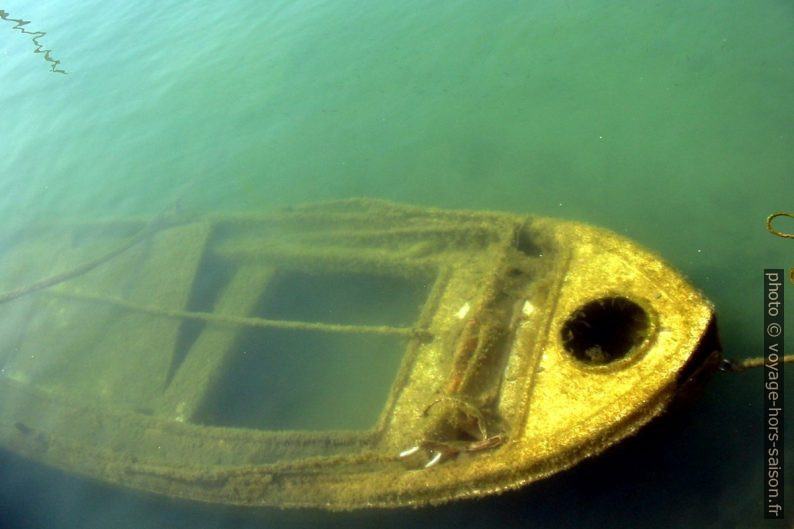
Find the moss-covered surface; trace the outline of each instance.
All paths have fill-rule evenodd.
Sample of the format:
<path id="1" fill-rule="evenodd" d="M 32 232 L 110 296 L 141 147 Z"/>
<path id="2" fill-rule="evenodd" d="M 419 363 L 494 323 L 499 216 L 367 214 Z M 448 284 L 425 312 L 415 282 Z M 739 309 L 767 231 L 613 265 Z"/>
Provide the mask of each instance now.
<path id="1" fill-rule="evenodd" d="M 7 307 L 28 315 L 24 325 L 4 328 L 0 385 L 0 441 L 6 447 L 45 462 L 122 485 L 206 501 L 244 505 L 310 506 L 343 509 L 371 506 L 418 505 L 501 491 L 561 470 L 627 436 L 662 410 L 676 389 L 677 376 L 710 319 L 711 307 L 658 259 L 609 233 L 589 227 L 504 214 L 423 209 L 369 200 L 352 200 L 294 208 L 269 215 L 230 215 L 166 224 L 92 271 L 11 302 Z M 288 412 L 308 415 L 272 431 L 226 411 L 231 404 L 249 405 L 251 415 L 262 414 L 267 402 L 248 381 L 242 404 L 224 400 L 247 373 L 239 357 L 280 333 L 313 333 L 344 345 L 344 336 L 402 339 L 395 365 L 376 361 L 362 371 L 327 358 L 295 355 L 312 364 L 311 379 L 289 378 L 281 362 L 264 362 L 262 394 L 281 386 L 283 395 L 322 395 Z M 649 313 L 650 328 L 637 353 L 595 370 L 567 353 L 558 328 L 588 300 L 620 293 Z M 68 224 L 46 231 L 43 242 L 29 232 L 6 251 L 16 264 L 4 289 L 73 267 L 136 234 L 141 224 L 120 222 L 110 225 Z M 342 293 L 306 308 L 311 321 L 295 321 L 301 314 L 271 307 L 302 290 L 277 285 L 285 279 L 319 285 L 318 277 L 359 278 L 372 286 L 410 284 L 423 294 L 408 319 L 389 319 L 376 305 L 359 319 L 349 306 L 326 318 L 323 307 L 353 303 Z M 384 386 L 385 401 L 372 426 L 321 416 L 369 382 Z M 385 343 L 374 339 L 355 346 L 376 360 Z M 357 431 L 322 430 L 335 424 L 354 424 Z M 311 393 L 324 376 L 332 391 Z M 53 260 L 32 273 L 23 263 Z M 302 305 L 312 304 L 311 292 L 302 294 Z"/>

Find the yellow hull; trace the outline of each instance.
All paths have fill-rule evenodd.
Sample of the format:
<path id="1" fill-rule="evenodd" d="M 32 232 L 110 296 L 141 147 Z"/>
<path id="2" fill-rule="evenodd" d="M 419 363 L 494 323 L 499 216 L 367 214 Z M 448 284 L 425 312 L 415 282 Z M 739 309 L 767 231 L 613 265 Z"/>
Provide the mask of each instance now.
<path id="1" fill-rule="evenodd" d="M 165 219 L 152 226 L 133 221 L 70 223 L 30 228 L 2 243 L 5 292 L 50 276 L 58 280 L 0 304 L 0 356 L 0 445 L 34 460 L 116 484 L 192 500 L 235 505 L 343 509 L 426 505 L 513 489 L 564 469 L 615 444 L 664 411 L 681 387 L 720 357 L 711 305 L 658 257 L 610 232 L 582 224 L 512 214 L 425 209 L 363 199 L 299 207 L 267 215 L 230 215 L 180 221 Z M 247 374 L 240 358 L 252 343 L 274 372 L 263 374 L 262 391 L 271 401 L 313 386 L 312 380 L 286 380 L 278 354 L 304 355 L 305 363 L 324 362 L 347 340 L 359 340 L 349 347 L 379 356 L 383 339 L 399 347 L 390 382 L 381 385 L 382 404 L 339 374 L 348 368 L 325 370 L 323 401 L 352 394 L 350 414 L 303 413 L 299 407 L 286 417 L 271 413 L 261 425 L 256 418 L 268 405 L 255 391 L 234 388 Z M 291 318 L 278 303 L 312 293 L 317 288 L 318 306 L 340 309 L 329 316 L 319 308 L 314 319 Z M 381 310 L 392 299 L 411 299 L 407 290 L 418 296 L 407 324 Z M 358 312 L 341 293 L 361 280 L 366 306 Z M 298 347 L 307 334 L 330 349 L 306 355 Z M 257 400 L 237 416 L 234 394 Z M 105 251 L 109 257 L 89 268 L 80 264 Z M 379 391 L 365 370 L 356 383 Z M 358 408 L 376 410 L 371 420 L 359 418 Z M 326 285 L 334 295 L 322 298 Z"/>

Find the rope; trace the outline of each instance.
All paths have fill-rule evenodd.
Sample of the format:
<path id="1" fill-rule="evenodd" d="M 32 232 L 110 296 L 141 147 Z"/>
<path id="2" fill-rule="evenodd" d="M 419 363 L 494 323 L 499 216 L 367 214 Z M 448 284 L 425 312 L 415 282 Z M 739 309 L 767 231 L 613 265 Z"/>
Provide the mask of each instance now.
<path id="1" fill-rule="evenodd" d="M 162 221 L 179 203 L 182 198 L 194 184 L 190 182 L 181 187 L 167 206 L 122 244 L 108 252 L 92 260 L 83 263 L 69 270 L 38 281 L 0 294 L 0 305 L 37 291 L 45 289 L 86 273 L 124 252 L 145 238 L 159 229 Z"/>
<path id="2" fill-rule="evenodd" d="M 768 216 L 766 223 L 767 228 L 769 232 L 780 237 L 791 239 L 794 239 L 794 234 L 782 232 L 772 227 L 772 223 L 775 218 L 780 217 L 786 217 L 794 219 L 794 214 L 785 212 L 777 212 Z"/>
<path id="3" fill-rule="evenodd" d="M 0 294 L 0 305 L 34 292 L 45 289 L 88 272 L 119 255 L 136 244 L 154 231 L 153 227 L 156 222 L 153 221 L 148 223 L 140 230 L 119 246 L 95 259 L 83 263 L 74 268 L 62 273 L 51 276 L 30 284 Z M 155 220 L 159 221 L 160 215 Z"/>
<path id="4" fill-rule="evenodd" d="M 735 360 L 723 359 L 720 369 L 723 371 L 737 372 L 752 368 L 763 367 L 765 364 L 765 357 L 755 357 L 739 360 Z M 780 359 L 780 363 L 794 363 L 794 354 L 789 355 L 783 355 Z"/>
<path id="5" fill-rule="evenodd" d="M 763 367 L 765 364 L 765 357 L 754 357 L 741 360 L 735 360 L 723 359 L 720 369 L 723 371 L 737 372 L 752 368 Z M 775 218 L 780 217 L 786 217 L 794 219 L 794 214 L 785 212 L 775 212 L 767 217 L 766 224 L 767 229 L 770 233 L 783 238 L 794 239 L 794 234 L 782 232 L 774 228 L 772 224 Z M 783 355 L 780 359 L 780 363 L 794 363 L 794 354 L 789 355 Z M 794 267 L 790 271 L 790 277 L 793 284 L 794 282 Z"/>

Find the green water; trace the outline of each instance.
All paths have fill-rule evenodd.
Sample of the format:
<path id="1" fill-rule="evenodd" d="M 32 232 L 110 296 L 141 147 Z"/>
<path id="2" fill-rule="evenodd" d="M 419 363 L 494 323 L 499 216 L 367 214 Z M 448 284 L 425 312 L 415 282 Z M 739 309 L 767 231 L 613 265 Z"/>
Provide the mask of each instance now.
<path id="1" fill-rule="evenodd" d="M 27 20 L 26 32 L 47 32 L 36 39 L 67 74 L 56 73 L 31 38 L 0 19 L 0 211 L 5 225 L 21 225 L 39 218 L 154 215 L 181 193 L 183 207 L 201 210 L 261 210 L 313 200 L 367 195 L 423 205 L 527 212 L 591 222 L 626 235 L 664 256 L 715 302 L 728 356 L 757 356 L 762 346 L 761 269 L 794 267 L 794 242 L 768 235 L 762 221 L 772 210 L 794 210 L 794 5 L 787 1 L 635 1 L 433 2 L 397 1 L 71 2 L 3 1 L 6 17 Z M 718 376 L 684 415 L 565 475 L 501 497 L 422 511 L 347 515 L 217 512 L 111 490 L 4 457 L 0 462 L 0 526 L 9 527 L 301 527 L 310 522 L 318 526 L 443 527 L 762 527 L 761 372 Z M 788 463 L 788 517 L 794 517 L 794 473 Z M 794 415 L 788 411 L 787 447 L 794 455 Z"/>

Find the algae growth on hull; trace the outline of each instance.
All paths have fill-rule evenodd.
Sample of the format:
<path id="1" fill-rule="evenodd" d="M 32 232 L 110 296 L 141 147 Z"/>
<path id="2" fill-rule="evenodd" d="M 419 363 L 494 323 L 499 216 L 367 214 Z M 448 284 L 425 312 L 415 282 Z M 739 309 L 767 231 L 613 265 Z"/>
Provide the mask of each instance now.
<path id="1" fill-rule="evenodd" d="M 432 504 L 514 488 L 562 470 L 626 437 L 664 410 L 681 386 L 719 354 L 711 306 L 657 257 L 608 232 L 583 224 L 501 213 L 428 209 L 364 199 L 301 206 L 268 215 L 219 215 L 196 218 L 165 218 L 152 229 L 143 221 L 81 222 L 31 228 L 9 251 L 15 262 L 45 261 L 47 266 L 35 272 L 60 279 L 5 304 L 0 310 L 29 310 L 30 322 L 7 336 L 6 375 L 1 381 L 0 421 L 3 445 L 30 458 L 116 484 L 214 503 L 341 509 Z M 30 268 L 21 264 L 14 281 L 30 280 Z M 114 247 L 102 263 L 84 257 L 105 252 Z"/>

